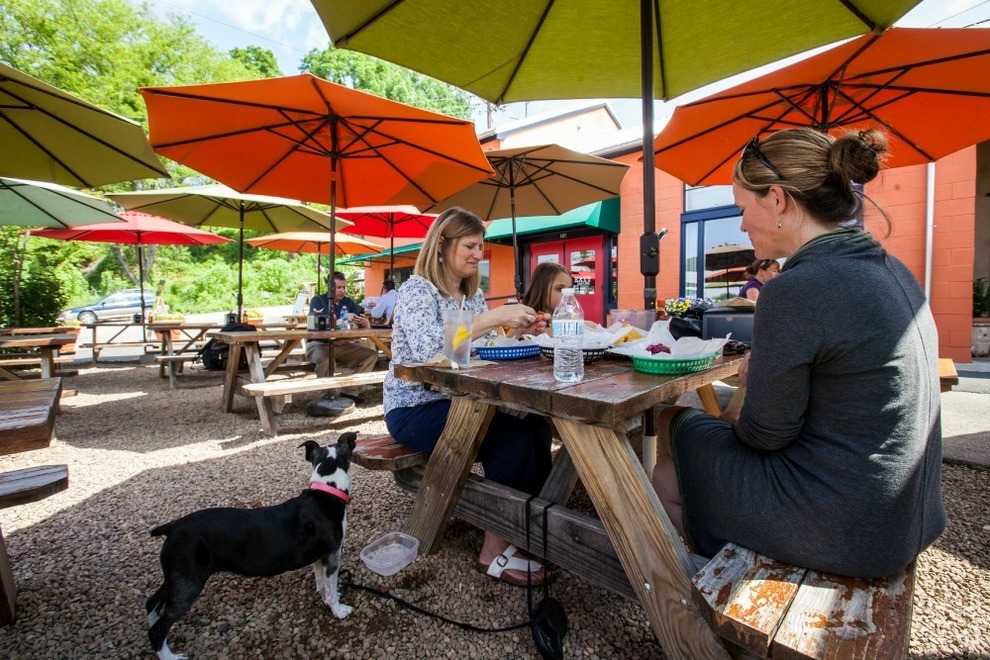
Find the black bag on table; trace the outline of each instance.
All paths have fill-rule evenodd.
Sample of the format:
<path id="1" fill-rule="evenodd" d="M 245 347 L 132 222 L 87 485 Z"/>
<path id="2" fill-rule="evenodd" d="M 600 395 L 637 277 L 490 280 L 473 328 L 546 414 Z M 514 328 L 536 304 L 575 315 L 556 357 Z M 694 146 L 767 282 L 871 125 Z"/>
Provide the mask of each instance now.
<path id="1" fill-rule="evenodd" d="M 211 338 L 200 350 L 196 356 L 207 370 L 226 370 L 230 346 L 215 338 Z M 257 331 L 254 325 L 235 322 L 227 324 L 221 328 L 221 332 L 248 331 Z M 241 351 L 238 370 L 248 368 L 246 354 Z"/>

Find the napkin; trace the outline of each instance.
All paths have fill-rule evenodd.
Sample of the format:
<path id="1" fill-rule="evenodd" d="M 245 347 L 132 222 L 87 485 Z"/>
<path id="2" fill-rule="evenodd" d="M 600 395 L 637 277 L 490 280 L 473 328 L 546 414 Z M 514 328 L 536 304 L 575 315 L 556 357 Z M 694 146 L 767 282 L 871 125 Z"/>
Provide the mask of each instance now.
<path id="1" fill-rule="evenodd" d="M 455 370 L 462 368 L 441 353 L 436 355 L 432 358 L 422 363 L 422 366 L 428 366 L 440 368 L 447 368 Z M 470 367 L 483 366 L 490 366 L 496 364 L 496 362 L 472 358 L 470 362 Z"/>
<path id="2" fill-rule="evenodd" d="M 629 356 L 646 357 L 657 359 L 689 359 L 709 356 L 715 353 L 721 353 L 723 347 L 731 335 L 723 338 L 717 338 L 706 340 L 695 337 L 683 337 L 675 340 L 669 330 L 669 320 L 656 321 L 645 338 L 620 345 L 609 349 L 611 353 Z M 652 345 L 662 343 L 671 349 L 670 353 L 663 353 L 651 354 L 646 347 Z"/>

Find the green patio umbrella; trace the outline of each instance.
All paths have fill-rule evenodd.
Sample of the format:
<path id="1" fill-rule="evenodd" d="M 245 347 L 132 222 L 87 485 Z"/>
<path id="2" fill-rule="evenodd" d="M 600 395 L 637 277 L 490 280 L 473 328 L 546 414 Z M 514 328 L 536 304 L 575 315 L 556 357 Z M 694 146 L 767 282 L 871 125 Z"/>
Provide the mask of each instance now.
<path id="1" fill-rule="evenodd" d="M 88 224 L 108 222 L 122 222 L 112 207 L 106 200 L 52 183 L 0 177 L 0 225 L 36 227 L 65 228 Z"/>
<path id="2" fill-rule="evenodd" d="M 91 104 L 0 62 L 0 176 L 10 176 L 74 186 L 89 187 L 137 179 L 169 177 L 168 173 L 152 150 L 141 125 Z"/>
<path id="3" fill-rule="evenodd" d="M 710 83 L 818 46 L 868 32 L 881 32 L 917 4 L 919 0 L 845 0 L 837 2 L 795 2 L 791 0 L 504 0 L 495 3 L 449 0 L 312 0 L 335 46 L 368 53 L 460 87 L 494 103 L 549 99 L 637 97 L 643 99 L 644 217 L 641 270 L 646 278 L 645 302 L 648 308 L 655 300 L 655 277 L 659 270 L 659 243 L 655 225 L 652 98 L 669 99 Z"/>

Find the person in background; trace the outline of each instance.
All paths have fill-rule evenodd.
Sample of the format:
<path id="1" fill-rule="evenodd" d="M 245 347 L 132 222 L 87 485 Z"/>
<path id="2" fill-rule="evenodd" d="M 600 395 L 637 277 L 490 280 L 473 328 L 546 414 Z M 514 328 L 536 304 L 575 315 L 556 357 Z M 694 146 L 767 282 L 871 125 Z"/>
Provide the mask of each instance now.
<path id="1" fill-rule="evenodd" d="M 394 312 L 394 308 L 398 298 L 394 281 L 390 279 L 386 279 L 383 284 L 381 296 L 375 297 L 366 297 L 362 302 L 362 306 L 376 324 L 391 326 Z"/>
<path id="2" fill-rule="evenodd" d="M 488 309 L 480 284 L 479 265 L 483 258 L 484 224 L 476 215 L 459 208 L 451 208 L 439 215 L 428 231 L 415 266 L 414 275 L 400 287 L 393 325 L 392 361 L 384 383 L 384 412 L 388 431 L 397 442 L 424 452 L 432 452 L 444 428 L 451 405 L 450 396 L 435 389 L 428 390 L 420 383 L 395 378 L 393 365 L 426 362 L 442 352 L 444 339 L 442 316 L 444 310 L 466 309 L 473 312 L 473 338 L 492 337 L 499 326 L 532 331 L 537 322 L 536 310 L 525 304 L 510 304 Z M 551 469 L 551 430 L 546 420 L 532 415 L 521 417 L 498 411 L 494 413 L 477 457 L 482 463 L 486 478 L 528 494 L 539 492 Z M 492 577 L 519 586 L 526 586 L 528 570 L 535 585 L 554 577 L 540 563 L 527 561 L 516 548 L 494 533 L 486 532 L 476 568 Z"/>
<path id="3" fill-rule="evenodd" d="M 327 280 L 327 293 L 315 296 L 310 303 L 310 314 L 321 315 L 332 315 L 336 319 L 340 319 L 342 311 L 346 313 L 346 318 L 357 328 L 369 327 L 369 321 L 361 314 L 361 310 L 352 299 L 346 296 L 346 278 L 343 273 L 336 271 Z M 333 347 L 333 371 L 335 375 L 372 372 L 378 359 L 378 351 L 366 345 L 364 341 L 335 340 Z M 321 339 L 306 339 L 305 354 L 308 361 L 316 366 L 317 377 L 326 377 L 331 373 L 329 340 Z M 343 390 L 339 393 L 360 403 L 363 398 L 363 393 L 361 388 L 351 387 Z M 331 399 L 338 394 L 335 390 L 329 390 L 327 396 Z"/>
<path id="4" fill-rule="evenodd" d="M 861 228 L 841 226 L 856 213 L 865 196 L 852 187 L 876 178 L 888 146 L 885 135 L 876 129 L 850 133 L 836 139 L 810 129 L 788 129 L 749 143 L 733 171 L 734 200 L 742 212 L 741 230 L 748 233 L 758 259 L 788 258 L 779 275 L 763 285 L 754 319 L 752 350 L 739 375 L 748 391 L 740 411 L 717 418 L 696 410 L 671 406 L 658 413 L 658 452 L 670 451 L 654 468 L 654 487 L 672 521 L 698 554 L 712 556 L 729 540 L 781 561 L 816 570 L 863 578 L 886 576 L 904 568 L 940 535 L 946 524 L 940 486 L 942 456 L 937 332 L 926 297 L 912 273 Z M 890 229 L 890 219 L 878 206 Z"/>
<path id="5" fill-rule="evenodd" d="M 573 287 L 573 279 L 567 268 L 555 262 L 544 262 L 539 264 L 533 272 L 530 286 L 521 303 L 532 308 L 538 312 L 539 323 L 542 327 L 538 328 L 537 332 L 541 332 L 550 324 L 553 312 L 560 300 L 562 289 Z"/>
<path id="6" fill-rule="evenodd" d="M 758 298 L 761 290 L 764 284 L 775 277 L 780 272 L 780 263 L 774 259 L 757 259 L 751 264 L 747 268 L 743 275 L 749 279 L 740 289 L 737 295 L 748 299 L 755 302 Z"/>

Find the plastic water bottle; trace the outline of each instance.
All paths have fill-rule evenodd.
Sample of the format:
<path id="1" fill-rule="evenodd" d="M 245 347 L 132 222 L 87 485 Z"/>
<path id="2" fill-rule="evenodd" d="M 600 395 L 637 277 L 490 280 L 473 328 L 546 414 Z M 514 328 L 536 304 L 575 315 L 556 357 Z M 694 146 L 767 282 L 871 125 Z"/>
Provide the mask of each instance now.
<path id="1" fill-rule="evenodd" d="M 554 377 L 561 382 L 578 382 L 584 377 L 583 342 L 584 316 L 582 308 L 575 297 L 573 288 L 564 288 L 562 292 L 562 297 L 552 316 L 552 325 L 554 341 Z"/>
<path id="2" fill-rule="evenodd" d="M 350 330 L 350 323 L 348 319 L 348 312 L 346 309 L 342 309 L 340 313 L 337 329 L 342 330 Z"/>

